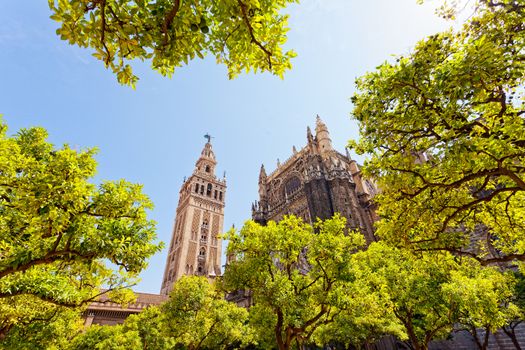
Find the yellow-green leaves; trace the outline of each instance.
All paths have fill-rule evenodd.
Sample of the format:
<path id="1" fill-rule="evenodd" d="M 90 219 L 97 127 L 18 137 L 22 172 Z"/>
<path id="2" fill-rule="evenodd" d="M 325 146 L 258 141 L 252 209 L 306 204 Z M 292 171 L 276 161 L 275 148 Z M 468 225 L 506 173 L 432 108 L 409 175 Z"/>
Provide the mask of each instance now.
<path id="1" fill-rule="evenodd" d="M 215 56 L 217 62 L 227 65 L 229 78 L 233 78 L 241 72 L 267 71 L 282 78 L 285 71 L 291 68 L 290 59 L 296 55 L 293 51 L 284 51 L 282 47 L 286 40 L 287 24 L 287 16 L 282 14 L 282 9 L 297 0 L 230 0 L 224 1 L 202 0 L 190 2 L 181 0 L 137 0 L 133 1 L 113 0 L 91 1 L 81 0 L 49 0 L 49 6 L 52 12 L 51 18 L 62 24 L 57 30 L 57 35 L 71 44 L 94 50 L 93 56 L 103 62 L 106 67 L 115 73 L 120 83 L 134 87 L 139 78 L 134 75 L 130 64 L 135 59 L 151 61 L 152 68 L 165 76 L 171 76 L 176 68 L 188 63 L 197 57 L 202 58 L 209 54 Z"/>
<path id="2" fill-rule="evenodd" d="M 412 54 L 387 62 L 357 81 L 359 91 L 352 99 L 355 106 L 353 115 L 361 124 L 361 141 L 350 144 L 361 153 L 368 153 L 372 156 L 365 166 L 365 172 L 374 175 L 383 191 L 376 199 L 382 219 L 378 225 L 377 235 L 397 245 L 410 245 L 419 249 L 446 249 L 456 254 L 473 255 L 485 263 L 525 259 L 525 238 L 523 234 L 525 215 L 525 143 L 524 106 L 525 53 L 524 8 L 511 1 L 492 2 L 480 1 L 477 11 L 458 32 L 448 31 L 431 36 L 417 44 Z"/>
<path id="3" fill-rule="evenodd" d="M 214 286 L 205 277 L 189 276 L 181 279 L 175 283 L 169 299 L 162 307 L 164 321 L 165 333 L 174 338 L 175 342 L 189 349 L 228 349 L 232 344 L 245 345 L 251 343 L 251 333 L 247 324 L 248 310 L 224 300 L 224 294 L 216 290 Z"/>
<path id="4" fill-rule="evenodd" d="M 84 349 L 89 350 L 93 349 L 100 350 L 110 349 L 115 350 L 138 350 L 151 349 L 155 350 L 188 349 L 196 350 L 203 349 L 227 349 L 244 347 L 252 343 L 252 335 L 247 322 L 248 312 L 247 310 L 225 300 L 223 295 L 204 277 L 186 276 L 176 282 L 168 300 L 163 305 L 150 307 L 137 314 L 129 316 L 122 325 L 109 327 L 105 326 L 92 326 L 85 332 L 74 338 L 70 346 L 65 348 L 73 350 Z"/>
<path id="5" fill-rule="evenodd" d="M 0 248 L 0 301 L 4 308 L 12 308 L 11 313 L 17 314 L 17 318 L 2 319 L 7 313 L 0 314 L 0 322 L 13 322 L 11 326 L 23 325 L 34 317 L 42 318 L 32 313 L 26 314 L 27 308 L 23 304 L 40 302 L 43 309 L 52 310 L 54 306 L 77 307 L 95 299 L 103 287 L 109 289 L 116 299 L 129 300 L 125 295 L 117 296 L 127 286 L 134 283 L 139 273 L 146 267 L 148 258 L 160 249 L 160 245 L 153 243 L 155 236 L 154 223 L 146 218 L 146 210 L 151 207 L 151 203 L 141 190 L 141 186 L 124 181 L 106 182 L 97 187 L 87 181 L 94 175 L 96 167 L 93 150 L 75 151 L 66 146 L 59 150 L 46 141 L 47 133 L 41 127 L 21 131 L 14 137 L 0 136 Z"/>
<path id="6" fill-rule="evenodd" d="M 247 222 L 239 232 L 231 231 L 225 237 L 230 240 L 227 254 L 235 256 L 236 260 L 230 263 L 225 272 L 223 284 L 228 291 L 249 290 L 256 306 L 250 310 L 250 319 L 260 341 L 266 344 L 272 339 L 279 349 L 288 349 L 296 342 L 303 344 L 314 341 L 314 334 L 321 325 L 331 323 L 340 310 L 348 305 L 347 282 L 352 281 L 351 254 L 364 245 L 364 238 L 360 234 L 346 231 L 344 218 L 337 215 L 332 219 L 317 223 L 316 227 L 319 232 L 315 234 L 312 227 L 293 216 L 286 217 L 278 223 L 269 222 L 267 226 L 261 226 L 251 221 Z"/>

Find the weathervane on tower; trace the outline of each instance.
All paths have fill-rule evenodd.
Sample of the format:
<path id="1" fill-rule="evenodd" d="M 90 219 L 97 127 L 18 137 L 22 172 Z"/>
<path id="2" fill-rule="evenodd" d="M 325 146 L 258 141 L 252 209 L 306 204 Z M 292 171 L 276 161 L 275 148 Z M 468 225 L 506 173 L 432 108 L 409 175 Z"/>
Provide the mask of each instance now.
<path id="1" fill-rule="evenodd" d="M 212 138 L 214 138 L 208 133 L 207 132 L 204 136 L 204 139 L 205 137 L 208 141 L 206 142 L 210 143 Z"/>

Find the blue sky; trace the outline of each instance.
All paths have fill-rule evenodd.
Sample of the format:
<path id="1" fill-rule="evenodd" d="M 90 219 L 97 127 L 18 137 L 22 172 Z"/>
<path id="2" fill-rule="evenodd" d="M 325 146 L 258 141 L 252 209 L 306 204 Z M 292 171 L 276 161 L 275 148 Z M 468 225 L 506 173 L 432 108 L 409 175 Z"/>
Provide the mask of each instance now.
<path id="1" fill-rule="evenodd" d="M 397 54 L 407 54 L 418 40 L 452 25 L 441 20 L 434 14 L 432 1 L 424 5 L 417 5 L 415 0 L 306 0 L 285 10 L 291 15 L 287 47 L 295 49 L 299 56 L 293 60 L 294 68 L 281 80 L 268 74 L 244 75 L 230 81 L 223 66 L 216 65 L 213 58 L 195 61 L 176 71 L 172 79 L 165 78 L 150 70 L 146 63 L 134 67 L 140 78 L 136 90 L 119 85 L 114 76 L 92 57 L 90 51 L 70 46 L 55 35 L 56 24 L 50 19 L 46 1 L 38 0 L 2 1 L 0 16 L 0 110 L 12 134 L 22 127 L 43 126 L 49 131 L 51 142 L 59 146 L 65 143 L 81 148 L 98 147 L 98 174 L 94 181 L 123 178 L 144 185 L 144 192 L 150 196 L 156 206 L 149 216 L 158 222 L 158 238 L 169 243 L 180 186 L 184 177 L 189 176 L 205 142 L 203 135 L 208 132 L 214 137 L 212 141 L 218 163 L 218 175 L 226 170 L 228 184 L 225 215 L 225 230 L 235 224 L 238 228 L 251 214 L 251 203 L 257 199 L 258 172 L 262 162 L 269 172 L 275 168 L 277 158 L 284 160 L 290 156 L 293 144 L 299 149 L 306 143 L 306 125 L 314 125 L 316 113 L 320 115 L 328 126 L 335 147 L 342 152 L 348 139 L 357 137 L 357 125 L 349 118 L 352 108 L 349 97 L 354 93 L 354 79 Z M 164 251 L 152 258 L 136 291 L 159 293 L 166 256 Z"/>

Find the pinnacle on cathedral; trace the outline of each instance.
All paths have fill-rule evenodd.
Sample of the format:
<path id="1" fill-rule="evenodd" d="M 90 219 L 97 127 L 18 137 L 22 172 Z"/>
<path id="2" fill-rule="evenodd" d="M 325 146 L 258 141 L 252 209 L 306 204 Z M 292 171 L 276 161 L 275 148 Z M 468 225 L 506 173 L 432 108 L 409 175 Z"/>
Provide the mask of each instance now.
<path id="1" fill-rule="evenodd" d="M 183 184 L 179 192 L 179 201 L 178 205 L 161 288 L 161 294 L 169 294 L 174 283 L 184 275 L 199 275 L 206 276 L 211 279 L 221 275 L 221 256 L 222 244 L 219 236 L 223 228 L 226 184 L 225 179 L 218 179 L 214 172 L 217 163 L 211 142 L 211 136 L 206 135 L 207 140 L 196 163 L 193 173 Z"/>
<path id="2" fill-rule="evenodd" d="M 319 147 L 319 151 L 323 154 L 332 150 L 333 150 L 331 141 L 328 129 L 327 127 L 318 115 L 317 114 L 316 121 L 316 137 Z"/>
<path id="3" fill-rule="evenodd" d="M 375 194 L 373 190 L 374 184 L 361 176 L 357 163 L 348 156 L 333 149 L 331 138 L 326 125 L 318 115 L 316 116 L 315 137 L 307 126 L 307 145 L 300 150 L 294 152 L 286 162 L 279 164 L 275 170 L 267 175 L 265 170 L 262 166 L 259 178 L 259 199 L 252 207 L 252 216 L 255 221 L 265 225 L 269 220 L 278 221 L 282 219 L 284 215 L 294 214 L 309 223 L 314 223 L 318 217 L 324 220 L 338 213 L 347 218 L 348 228 L 360 230 L 369 242 L 374 241 L 373 224 L 375 213 L 371 198 Z"/>
<path id="4" fill-rule="evenodd" d="M 310 126 L 307 126 L 307 142 L 310 143 L 308 144 L 313 143 L 314 139 L 311 131 Z"/>
<path id="5" fill-rule="evenodd" d="M 259 177 L 259 184 L 266 181 L 267 175 L 265 169 L 264 164 L 261 164 L 260 172 Z"/>

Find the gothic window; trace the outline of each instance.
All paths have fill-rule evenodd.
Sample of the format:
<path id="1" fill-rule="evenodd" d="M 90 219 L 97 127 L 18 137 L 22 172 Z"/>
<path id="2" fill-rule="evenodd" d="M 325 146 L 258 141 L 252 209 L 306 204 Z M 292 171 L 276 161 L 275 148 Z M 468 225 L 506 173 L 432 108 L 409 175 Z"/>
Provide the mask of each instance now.
<path id="1" fill-rule="evenodd" d="M 370 194 L 375 194 L 375 189 L 373 185 L 367 180 L 366 179 L 365 183 Z"/>
<path id="2" fill-rule="evenodd" d="M 300 178 L 293 176 L 295 177 L 290 178 L 285 184 L 284 188 L 285 192 L 286 195 L 290 195 L 294 193 L 301 187 L 301 183 L 299 179 Z"/>
<path id="3" fill-rule="evenodd" d="M 215 190 L 214 195 L 214 199 L 217 199 L 218 192 L 219 191 Z"/>
<path id="4" fill-rule="evenodd" d="M 201 247 L 199 251 L 199 259 L 205 259 L 206 255 L 206 251 L 205 247 Z"/>
<path id="5" fill-rule="evenodd" d="M 205 172 L 209 173 L 210 172 L 210 168 L 209 165 L 206 165 L 205 168 Z"/>
<path id="6" fill-rule="evenodd" d="M 223 196 L 222 192 L 223 191 L 219 192 L 219 200 L 221 200 L 222 202 Z"/>
<path id="7" fill-rule="evenodd" d="M 210 182 L 207 186 L 207 191 L 206 193 L 208 197 L 210 197 L 212 192 L 212 185 Z"/>
<path id="8" fill-rule="evenodd" d="M 207 234 L 204 232 L 202 232 L 201 235 L 201 242 L 206 242 L 207 240 Z"/>
<path id="9" fill-rule="evenodd" d="M 200 194 L 203 195 L 204 193 L 204 185 L 201 185 L 200 188 Z"/>
<path id="10" fill-rule="evenodd" d="M 203 228 L 207 229 L 208 227 L 208 221 L 207 219 L 203 219 L 202 225 L 202 229 Z"/>
<path id="11" fill-rule="evenodd" d="M 199 185 L 197 182 L 195 185 L 195 193 L 198 193 L 199 189 Z"/>
<path id="12" fill-rule="evenodd" d="M 204 263 L 203 262 L 199 262 L 198 264 L 197 273 L 198 275 L 202 275 L 206 273 L 205 272 Z"/>

